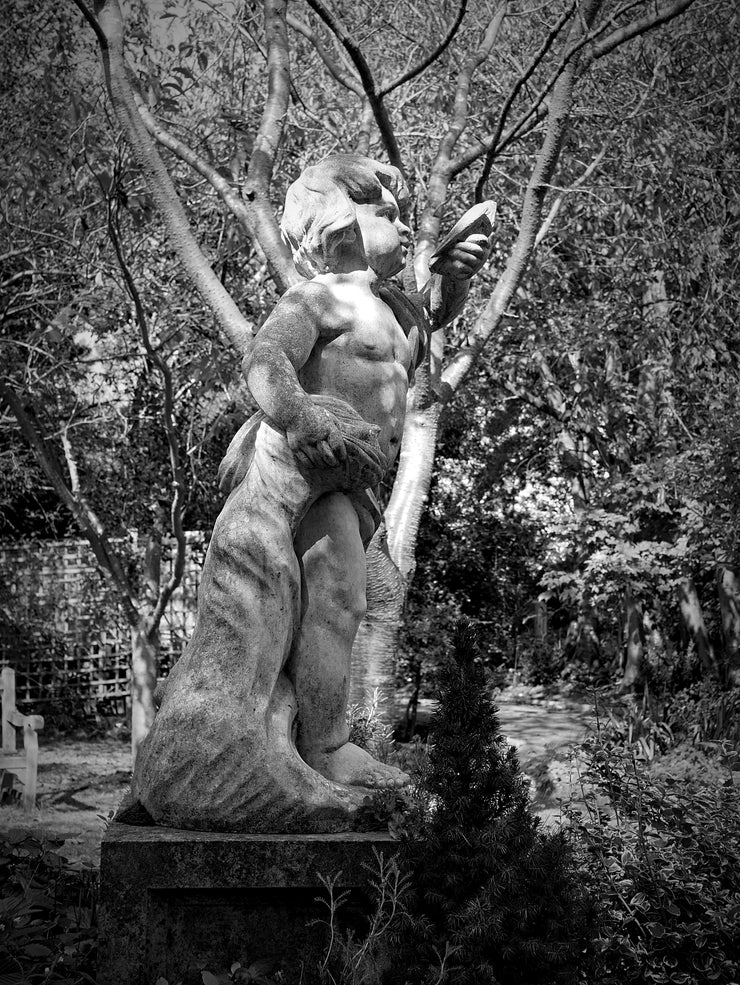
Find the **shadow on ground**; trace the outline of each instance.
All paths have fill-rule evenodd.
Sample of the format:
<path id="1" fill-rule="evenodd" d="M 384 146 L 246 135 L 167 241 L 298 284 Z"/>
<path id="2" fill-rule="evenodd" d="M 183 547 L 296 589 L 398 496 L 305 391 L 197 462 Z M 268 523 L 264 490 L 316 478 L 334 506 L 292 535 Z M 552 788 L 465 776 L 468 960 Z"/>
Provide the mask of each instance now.
<path id="1" fill-rule="evenodd" d="M 30 816 L 18 805 L 3 805 L 0 809 L 0 834 L 26 833 L 66 842 L 62 854 L 72 859 L 85 861 L 98 866 L 100 843 L 108 818 L 119 804 L 130 782 L 130 745 L 114 738 L 94 738 L 83 740 L 56 738 L 46 742 L 40 737 L 37 806 Z"/>
<path id="2" fill-rule="evenodd" d="M 42 735 L 40 743 L 37 806 L 32 815 L 26 815 L 19 805 L 3 805 L 0 809 L 0 834 L 28 833 L 65 842 L 63 855 L 98 865 L 101 839 L 107 822 L 126 792 L 130 779 L 130 745 L 115 738 L 68 739 L 58 738 L 45 741 Z M 569 789 L 570 749 L 581 742 L 593 713 L 591 706 L 551 702 L 539 704 L 502 703 L 499 707 L 499 717 L 503 734 L 517 749 L 523 770 L 530 779 L 534 808 L 545 821 L 559 817 L 558 797 L 566 797 Z M 423 702 L 422 717 L 431 718 L 433 702 Z"/>

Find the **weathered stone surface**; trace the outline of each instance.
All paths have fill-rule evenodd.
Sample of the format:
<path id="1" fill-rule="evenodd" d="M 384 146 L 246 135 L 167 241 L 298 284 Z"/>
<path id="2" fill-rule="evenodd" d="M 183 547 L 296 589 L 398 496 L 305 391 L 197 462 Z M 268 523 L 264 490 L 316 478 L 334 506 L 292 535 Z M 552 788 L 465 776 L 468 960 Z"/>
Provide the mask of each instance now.
<path id="1" fill-rule="evenodd" d="M 410 232 L 400 219 L 400 209 L 409 194 L 397 169 L 356 155 L 333 155 L 304 173 L 288 190 L 281 230 L 306 281 L 288 290 L 260 330 L 243 369 L 260 412 L 236 435 L 222 468 L 222 484 L 231 492 L 216 523 L 201 579 L 196 627 L 190 645 L 171 673 L 153 727 L 139 750 L 131 792 L 156 824 L 199 830 L 247 832 L 327 832 L 351 829 L 367 790 L 396 788 L 408 782 L 406 775 L 350 743 L 346 717 L 353 641 L 366 609 L 366 547 L 381 517 L 373 491 L 399 454 L 409 384 L 430 324 L 441 325 L 459 311 L 471 275 L 484 263 L 488 252 L 486 235 L 455 242 L 439 259 L 439 271 L 424 291 L 409 297 L 389 280 L 402 270 Z"/>
<path id="2" fill-rule="evenodd" d="M 152 985 L 160 975 L 171 983 L 200 984 L 202 967 L 218 974 L 238 960 L 245 967 L 257 960 L 271 960 L 284 969 L 286 985 L 302 980 L 307 985 L 316 979 L 315 970 L 324 953 L 325 935 L 321 926 L 310 922 L 327 918 L 327 909 L 315 901 L 322 891 L 321 876 L 337 876 L 337 887 L 351 891 L 345 920 L 361 934 L 368 909 L 366 889 L 376 850 L 389 859 L 397 844 L 386 834 L 301 835 L 297 836 L 222 834 L 112 824 L 102 841 L 101 858 L 99 977 L 100 985 Z"/>

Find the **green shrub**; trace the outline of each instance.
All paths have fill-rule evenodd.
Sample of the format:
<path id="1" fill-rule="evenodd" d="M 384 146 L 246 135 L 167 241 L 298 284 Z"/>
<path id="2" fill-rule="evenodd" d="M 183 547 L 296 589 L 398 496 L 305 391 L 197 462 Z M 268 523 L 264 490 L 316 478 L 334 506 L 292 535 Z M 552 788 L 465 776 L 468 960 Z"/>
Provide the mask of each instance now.
<path id="1" fill-rule="evenodd" d="M 539 640 L 532 639 L 528 646 L 524 646 L 518 659 L 517 668 L 523 683 L 534 685 L 550 685 L 557 681 L 567 665 L 562 648 L 557 641 L 551 639 Z"/>
<path id="2" fill-rule="evenodd" d="M 704 774 L 704 779 L 685 771 L 673 775 L 659 759 L 652 766 L 637 759 L 633 752 L 601 729 L 586 745 L 586 767 L 582 774 L 583 798 L 580 808 L 569 813 L 584 850 L 583 871 L 585 881 L 601 898 L 605 922 L 598 944 L 600 968 L 594 979 L 600 985 L 622 985 L 626 983 L 670 985 L 731 985 L 739 980 L 740 951 L 740 797 L 727 771 L 727 782 L 712 785 L 713 773 Z"/>
<path id="3" fill-rule="evenodd" d="M 329 942 L 326 953 L 319 969 L 319 979 L 322 985 L 381 985 L 394 958 L 389 948 L 389 943 L 405 909 L 404 902 L 407 893 L 409 876 L 401 871 L 396 854 L 386 859 L 383 854 L 375 851 L 375 866 L 369 868 L 368 896 L 372 907 L 362 937 L 352 932 L 340 932 L 342 909 L 350 894 L 336 890 L 336 879 L 322 879 L 327 893 L 321 901 L 327 906 L 327 919 L 318 923 L 325 923 L 329 931 Z"/>
<path id="4" fill-rule="evenodd" d="M 670 749 L 675 740 L 673 733 L 659 708 L 652 702 L 648 700 L 646 688 L 646 696 L 640 699 L 632 695 L 625 696 L 619 707 L 606 708 L 606 713 L 597 705 L 599 729 L 602 745 L 630 751 L 637 758 L 650 763 L 656 756 Z"/>
<path id="5" fill-rule="evenodd" d="M 527 985 L 577 982 L 586 965 L 587 942 L 593 933 L 595 908 L 581 887 L 567 833 L 543 833 L 530 811 L 527 788 L 514 751 L 502 736 L 472 632 L 461 626 L 456 636 L 454 656 L 442 669 L 439 708 L 432 736 L 432 745 L 417 804 L 402 834 L 402 861 L 410 876 L 410 890 L 393 968 L 387 981 L 399 983 L 463 983 L 467 985 Z"/>
<path id="6" fill-rule="evenodd" d="M 355 704 L 350 705 L 347 711 L 347 721 L 350 729 L 349 741 L 368 751 L 377 759 L 383 762 L 387 762 L 393 750 L 393 728 L 381 718 L 380 711 L 381 694 L 379 689 L 375 688 L 370 700 L 363 705 Z"/>
<path id="7" fill-rule="evenodd" d="M 684 737 L 695 743 L 711 743 L 740 750 L 740 686 L 724 690 L 714 681 L 705 681 L 675 693 L 667 702 L 664 715 L 674 734 Z"/>
<path id="8" fill-rule="evenodd" d="M 52 985 L 80 985 L 93 982 L 96 934 L 95 923 L 97 873 L 79 863 L 71 862 L 54 850 L 54 846 L 26 835 L 15 838 L 6 836 L 0 839 L 0 981 L 5 985 L 35 985 L 41 983 Z"/>

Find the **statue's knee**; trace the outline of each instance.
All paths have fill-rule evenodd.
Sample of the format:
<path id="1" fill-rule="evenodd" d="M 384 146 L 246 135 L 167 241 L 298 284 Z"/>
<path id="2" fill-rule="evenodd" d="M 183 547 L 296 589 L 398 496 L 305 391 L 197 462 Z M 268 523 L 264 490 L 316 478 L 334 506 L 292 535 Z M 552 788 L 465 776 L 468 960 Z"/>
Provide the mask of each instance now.
<path id="1" fill-rule="evenodd" d="M 358 591 L 351 594 L 347 599 L 346 609 L 351 616 L 353 620 L 359 624 L 365 616 L 367 609 L 367 603 L 366 594 L 364 590 Z"/>
<path id="2" fill-rule="evenodd" d="M 308 593 L 311 607 L 316 611 L 320 608 L 326 611 L 330 618 L 332 614 L 343 613 L 359 623 L 364 616 L 367 609 L 364 571 L 356 570 L 327 545 L 318 544 L 314 546 L 308 557 L 304 557 L 304 575 L 308 588 Z"/>
<path id="3" fill-rule="evenodd" d="M 331 609 L 341 612 L 350 623 L 359 625 L 365 615 L 367 610 L 366 597 L 364 592 L 354 591 L 356 592 L 345 591 L 340 594 L 338 593 L 327 598 L 328 605 Z"/>

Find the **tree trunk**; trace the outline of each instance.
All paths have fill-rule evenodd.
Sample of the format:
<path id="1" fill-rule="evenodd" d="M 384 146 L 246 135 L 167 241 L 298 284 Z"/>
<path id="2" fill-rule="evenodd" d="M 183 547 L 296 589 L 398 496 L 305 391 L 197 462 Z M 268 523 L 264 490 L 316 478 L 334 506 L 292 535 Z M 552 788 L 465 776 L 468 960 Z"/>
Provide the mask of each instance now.
<path id="1" fill-rule="evenodd" d="M 471 344 L 457 353 L 442 374 L 440 384 L 435 386 L 435 401 L 427 408 L 425 399 L 407 415 L 398 473 L 386 515 L 390 555 L 404 577 L 404 595 L 415 566 L 415 551 L 421 511 L 429 493 L 439 416 L 475 364 L 486 343 L 498 327 L 521 281 L 535 247 L 537 233 L 541 225 L 544 200 L 550 188 L 565 134 L 578 72 L 578 56 L 568 61 L 553 89 L 548 112 L 548 125 L 525 193 L 518 236 L 505 268 L 487 305 L 476 321 L 472 333 Z M 575 42 L 591 25 L 601 0 L 584 0 L 568 40 Z M 398 632 L 391 637 L 384 632 L 383 637 L 363 642 L 375 656 L 385 649 L 384 662 L 392 665 Z M 397 602 L 397 617 L 399 626 L 404 599 Z"/>
<path id="2" fill-rule="evenodd" d="M 144 626 L 140 625 L 131 629 L 131 681 L 130 685 L 131 703 L 131 728 L 132 760 L 135 764 L 138 749 L 153 723 L 155 714 L 154 693 L 156 683 L 157 647 Z"/>
<path id="3" fill-rule="evenodd" d="M 366 705 L 375 689 L 379 689 L 381 717 L 391 720 L 395 714 L 396 653 L 408 586 L 415 569 L 415 548 L 422 511 L 430 486 L 439 417 L 439 404 L 420 409 L 410 408 L 404 430 L 398 472 L 382 526 L 375 535 L 368 550 L 368 611 L 360 627 L 353 648 L 352 665 L 351 702 Z"/>
<path id="4" fill-rule="evenodd" d="M 533 621 L 534 637 L 538 642 L 542 643 L 546 640 L 548 628 L 548 616 L 547 605 L 543 600 L 539 598 L 535 600 L 533 608 Z"/>
<path id="5" fill-rule="evenodd" d="M 415 568 L 415 549 L 422 512 L 430 488 L 440 412 L 440 405 L 435 403 L 428 407 L 411 409 L 405 422 L 398 472 L 389 503 L 385 513 L 389 554 L 407 585 L 413 576 Z"/>
<path id="6" fill-rule="evenodd" d="M 728 678 L 734 684 L 740 684 L 740 581 L 734 569 L 722 565 L 717 567 L 717 588 L 720 607 L 724 648 L 724 662 Z"/>
<path id="7" fill-rule="evenodd" d="M 397 635 L 400 628 L 405 596 L 405 581 L 389 555 L 385 525 L 379 528 L 368 549 L 368 580 L 367 589 L 368 611 L 360 627 L 353 647 L 350 689 L 350 703 L 364 707 L 372 702 L 374 691 L 378 691 L 379 716 L 390 723 L 395 720 L 395 656 Z"/>
<path id="8" fill-rule="evenodd" d="M 626 691 L 631 689 L 640 682 L 642 675 L 642 666 L 644 651 L 643 626 L 643 617 L 641 608 L 634 596 L 629 586 L 625 589 L 624 602 L 624 630 L 625 642 L 623 675 L 619 690 Z"/>
<path id="9" fill-rule="evenodd" d="M 679 601 L 681 614 L 690 638 L 694 643 L 705 672 L 718 677 L 718 667 L 715 654 L 705 626 L 700 601 L 693 581 L 690 577 L 686 577 L 679 586 Z"/>

